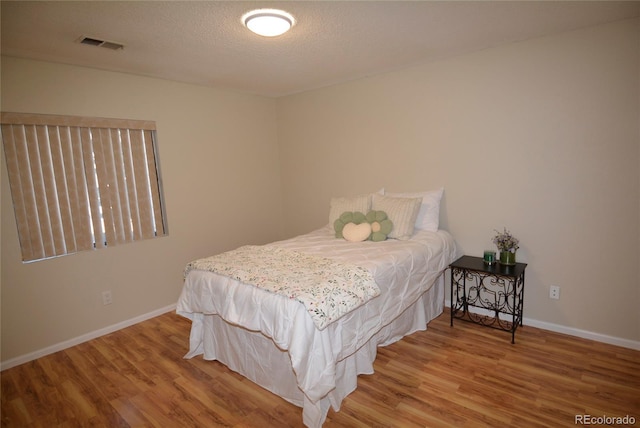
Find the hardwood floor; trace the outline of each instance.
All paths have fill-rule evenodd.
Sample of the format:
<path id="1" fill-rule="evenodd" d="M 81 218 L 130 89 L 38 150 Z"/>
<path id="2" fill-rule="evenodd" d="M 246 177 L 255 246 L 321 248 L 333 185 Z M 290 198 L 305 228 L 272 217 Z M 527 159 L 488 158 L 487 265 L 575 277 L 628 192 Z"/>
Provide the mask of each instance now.
<path id="1" fill-rule="evenodd" d="M 517 332 L 515 346 L 510 343 L 511 334 L 459 321 L 450 328 L 448 311 L 430 323 L 427 331 L 416 333 L 390 346 L 379 349 L 374 375 L 359 376 L 358 389 L 345 399 L 339 412 L 330 411 L 324 427 L 547 427 L 576 426 L 576 415 L 635 418 L 635 425 L 640 427 L 640 352 L 545 331 L 526 326 Z M 76 427 L 91 426 L 114 427 L 302 427 L 301 410 L 259 387 L 217 362 L 182 358 L 187 351 L 190 321 L 169 313 L 77 346 L 1 372 L 1 421 L 3 427 Z"/>

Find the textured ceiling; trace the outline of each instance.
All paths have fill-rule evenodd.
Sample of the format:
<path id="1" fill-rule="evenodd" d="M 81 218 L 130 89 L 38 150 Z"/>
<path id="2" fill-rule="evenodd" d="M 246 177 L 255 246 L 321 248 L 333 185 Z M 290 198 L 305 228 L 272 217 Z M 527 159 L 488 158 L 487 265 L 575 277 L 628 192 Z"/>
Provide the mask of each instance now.
<path id="1" fill-rule="evenodd" d="M 246 93 L 273 96 L 287 95 L 503 44 L 617 20 L 640 16 L 640 1 L 512 1 L 287 1 L 283 2 L 207 1 L 3 1 L 1 5 L 1 47 L 3 55 L 51 61 L 226 88 Z M 241 23 L 240 17 L 252 8 L 283 8 L 295 16 L 297 23 L 289 33 L 275 38 L 263 38 L 248 31 Z M 117 51 L 80 44 L 76 41 L 83 35 L 121 43 L 126 47 Z"/>

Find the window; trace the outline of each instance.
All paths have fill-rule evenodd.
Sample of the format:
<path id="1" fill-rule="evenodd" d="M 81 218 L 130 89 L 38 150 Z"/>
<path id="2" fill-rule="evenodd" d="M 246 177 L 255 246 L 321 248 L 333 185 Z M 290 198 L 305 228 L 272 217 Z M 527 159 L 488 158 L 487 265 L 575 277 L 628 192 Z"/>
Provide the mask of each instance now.
<path id="1" fill-rule="evenodd" d="M 28 262 L 166 235 L 167 231 L 157 150 L 155 122 L 143 121 L 10 113 L 1 113 L 3 143 L 23 260 Z"/>

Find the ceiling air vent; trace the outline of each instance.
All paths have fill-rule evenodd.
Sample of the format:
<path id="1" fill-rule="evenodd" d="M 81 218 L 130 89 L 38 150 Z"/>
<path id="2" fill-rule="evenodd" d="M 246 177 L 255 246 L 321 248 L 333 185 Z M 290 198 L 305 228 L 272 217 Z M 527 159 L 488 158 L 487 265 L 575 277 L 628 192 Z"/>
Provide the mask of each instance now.
<path id="1" fill-rule="evenodd" d="M 119 50 L 124 48 L 124 45 L 120 43 L 98 39 L 93 37 L 83 36 L 79 39 L 79 43 L 88 45 L 101 47 L 113 50 Z"/>

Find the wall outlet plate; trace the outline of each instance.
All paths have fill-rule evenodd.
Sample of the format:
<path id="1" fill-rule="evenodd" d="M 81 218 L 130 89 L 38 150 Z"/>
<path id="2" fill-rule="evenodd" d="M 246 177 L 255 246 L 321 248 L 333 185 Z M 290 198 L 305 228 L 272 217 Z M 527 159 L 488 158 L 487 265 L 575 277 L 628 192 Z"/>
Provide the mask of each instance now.
<path id="1" fill-rule="evenodd" d="M 552 285 L 550 288 L 549 293 L 549 298 L 556 300 L 559 300 L 560 296 L 560 288 L 561 287 Z"/>
<path id="2" fill-rule="evenodd" d="M 110 290 L 108 290 L 102 292 L 102 297 L 103 305 L 108 305 L 113 303 L 112 296 L 112 294 Z"/>

